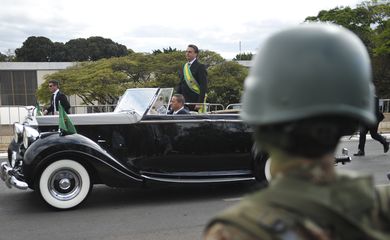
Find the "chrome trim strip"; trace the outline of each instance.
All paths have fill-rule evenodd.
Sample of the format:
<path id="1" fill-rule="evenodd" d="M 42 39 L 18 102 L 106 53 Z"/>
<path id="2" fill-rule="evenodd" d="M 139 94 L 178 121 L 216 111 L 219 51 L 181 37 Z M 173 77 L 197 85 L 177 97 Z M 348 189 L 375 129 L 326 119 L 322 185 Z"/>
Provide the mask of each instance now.
<path id="1" fill-rule="evenodd" d="M 222 183 L 231 182 L 244 181 L 248 181 L 255 180 L 255 178 L 253 177 L 244 177 L 224 178 L 219 178 L 199 179 L 179 179 L 165 178 L 153 177 L 141 174 L 141 176 L 145 178 L 145 179 L 162 182 L 177 183 Z"/>
<path id="2" fill-rule="evenodd" d="M 136 178 L 115 167 L 111 165 L 99 158 L 93 155 L 89 154 L 85 152 L 73 150 L 66 150 L 68 151 L 55 152 L 55 154 L 62 153 L 66 152 L 81 153 L 88 156 L 93 158 L 99 161 L 113 169 L 126 176 L 130 178 L 139 182 L 141 182 L 144 180 Z M 101 152 L 101 151 L 99 152 L 105 155 L 109 158 L 114 161 L 119 165 L 125 169 L 128 169 L 123 164 L 119 162 L 114 158 L 107 153 L 105 152 Z M 138 175 L 136 173 L 132 172 L 134 175 Z M 54 154 L 52 154 L 47 157 L 53 156 Z M 129 171 L 131 172 L 130 169 Z"/>
<path id="3" fill-rule="evenodd" d="M 140 124 L 155 123 L 182 123 L 180 122 L 190 123 L 195 122 L 193 123 L 202 122 L 242 122 L 242 120 L 226 119 L 183 119 L 167 120 L 163 119 L 165 120 L 142 120 L 139 122 Z"/>

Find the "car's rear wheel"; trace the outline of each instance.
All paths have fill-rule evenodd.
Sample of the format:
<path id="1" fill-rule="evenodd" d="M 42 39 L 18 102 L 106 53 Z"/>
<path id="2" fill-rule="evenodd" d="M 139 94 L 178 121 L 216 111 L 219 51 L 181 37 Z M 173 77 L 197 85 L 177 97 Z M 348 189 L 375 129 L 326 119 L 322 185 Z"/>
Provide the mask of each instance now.
<path id="1" fill-rule="evenodd" d="M 45 168 L 39 178 L 38 184 L 38 188 L 42 198 L 52 207 L 60 209 L 69 209 L 77 206 L 85 200 L 90 192 L 92 187 L 90 176 L 86 168 L 81 164 L 73 160 L 66 159 L 64 160 L 59 160 L 52 163 Z"/>

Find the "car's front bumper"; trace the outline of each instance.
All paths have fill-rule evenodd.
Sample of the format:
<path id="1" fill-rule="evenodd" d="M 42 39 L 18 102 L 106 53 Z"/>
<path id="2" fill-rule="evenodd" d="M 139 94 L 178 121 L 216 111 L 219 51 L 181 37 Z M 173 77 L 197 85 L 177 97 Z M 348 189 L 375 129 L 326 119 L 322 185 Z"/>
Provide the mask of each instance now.
<path id="1" fill-rule="evenodd" d="M 10 187 L 15 187 L 19 189 L 25 190 L 28 188 L 28 184 L 19 178 L 18 177 L 17 171 L 11 167 L 8 163 L 9 162 L 2 162 L 0 165 L 0 177 L 5 183 L 7 187 L 12 188 Z"/>

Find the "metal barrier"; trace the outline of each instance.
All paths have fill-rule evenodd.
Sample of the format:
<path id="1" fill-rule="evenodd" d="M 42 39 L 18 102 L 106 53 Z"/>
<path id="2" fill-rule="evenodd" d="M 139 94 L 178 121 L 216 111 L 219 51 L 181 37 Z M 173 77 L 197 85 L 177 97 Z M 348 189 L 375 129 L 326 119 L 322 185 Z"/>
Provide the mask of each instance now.
<path id="1" fill-rule="evenodd" d="M 236 104 L 231 104 L 227 105 L 226 109 L 228 110 L 233 109 L 241 109 L 242 105 L 241 103 L 234 103 Z"/>
<path id="2" fill-rule="evenodd" d="M 185 105 L 206 105 L 207 112 L 222 110 L 224 110 L 225 109 L 223 105 L 222 104 L 212 103 L 196 103 L 186 102 Z"/>

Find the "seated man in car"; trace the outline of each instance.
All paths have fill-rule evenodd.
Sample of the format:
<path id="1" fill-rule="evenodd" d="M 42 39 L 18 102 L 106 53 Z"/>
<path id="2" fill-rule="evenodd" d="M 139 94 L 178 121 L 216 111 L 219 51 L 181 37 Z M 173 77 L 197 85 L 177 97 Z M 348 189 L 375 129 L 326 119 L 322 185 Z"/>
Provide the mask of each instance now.
<path id="1" fill-rule="evenodd" d="M 174 94 L 171 99 L 170 106 L 170 111 L 168 111 L 168 114 L 174 114 L 172 115 L 179 114 L 189 114 L 189 110 L 184 107 L 185 100 L 183 95 L 181 94 Z"/>

